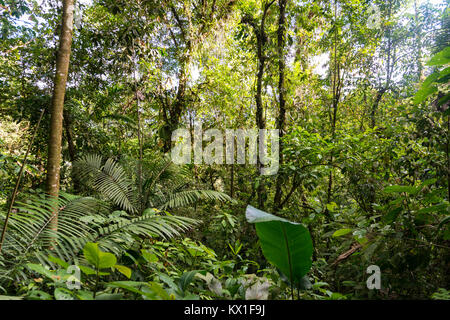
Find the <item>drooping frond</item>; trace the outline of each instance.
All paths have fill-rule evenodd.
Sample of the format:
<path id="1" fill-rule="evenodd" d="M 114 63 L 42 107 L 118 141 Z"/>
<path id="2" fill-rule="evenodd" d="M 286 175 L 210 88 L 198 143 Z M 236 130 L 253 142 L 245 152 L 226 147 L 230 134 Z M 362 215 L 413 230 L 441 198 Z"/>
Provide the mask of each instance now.
<path id="1" fill-rule="evenodd" d="M 166 214 L 156 214 L 154 210 L 148 209 L 146 211 L 152 211 L 149 213 L 144 213 L 142 216 L 106 226 L 99 229 L 95 235 L 93 241 L 98 242 L 100 245 L 113 251 L 118 251 L 123 250 L 124 244 L 129 244 L 133 241 L 134 237 L 148 238 L 153 237 L 161 237 L 166 239 L 181 235 L 180 232 L 186 231 L 194 225 L 198 223 L 198 221 L 194 219 L 180 216 L 174 216 Z"/>
<path id="2" fill-rule="evenodd" d="M 102 117 L 101 119 L 106 119 L 111 120 L 120 121 L 125 125 L 131 128 L 132 129 L 136 129 L 137 127 L 137 125 L 135 121 L 129 117 L 125 116 L 126 115 L 114 114 L 109 114 L 107 115 Z"/>
<path id="3" fill-rule="evenodd" d="M 115 204 L 119 206 L 123 209 L 132 213 L 136 213 L 137 212 L 132 180 L 127 177 L 123 168 L 112 159 L 108 159 L 102 166 L 102 159 L 100 155 L 85 155 L 74 163 L 74 172 L 78 175 L 80 180 L 90 186 Z"/>
<path id="4" fill-rule="evenodd" d="M 174 165 L 170 158 L 165 157 L 157 159 L 147 164 L 146 168 L 150 169 L 149 176 L 145 181 L 143 189 L 145 195 L 144 199 L 147 206 L 159 208 L 163 210 L 170 208 L 174 208 L 192 205 L 201 200 L 207 200 L 227 202 L 234 202 L 234 200 L 226 194 L 218 191 L 201 189 L 191 190 L 193 184 L 191 170 L 186 166 Z"/>
<path id="5" fill-rule="evenodd" d="M 188 190 L 186 191 L 182 191 L 174 193 L 170 195 L 168 200 L 160 206 L 160 209 L 164 210 L 169 208 L 173 208 L 186 206 L 191 205 L 195 203 L 200 200 L 224 201 L 235 202 L 232 198 L 225 193 L 212 190 Z"/>
<path id="6" fill-rule="evenodd" d="M 10 218 L 1 256 L 0 257 L 0 264 L 8 268 L 8 272 L 0 275 L 0 282 L 11 275 L 20 270 L 20 265 L 31 257 L 40 260 L 48 256 L 49 248 L 52 248 L 51 252 L 62 259 L 69 260 L 73 259 L 82 248 L 85 242 L 95 231 L 92 227 L 80 220 L 82 217 L 105 212 L 105 206 L 96 199 L 89 197 L 79 197 L 62 193 L 57 200 L 43 194 L 37 195 L 28 195 L 26 201 L 17 203 Z M 58 215 L 58 231 L 51 230 L 48 224 Z"/>
<path id="7" fill-rule="evenodd" d="M 48 258 L 50 254 L 66 261 L 75 261 L 84 246 L 87 242 L 97 242 L 105 250 L 120 254 L 126 250 L 138 239 L 154 237 L 171 238 L 190 228 L 198 222 L 194 219 L 159 213 L 154 209 L 147 209 L 141 217 L 130 216 L 127 212 L 122 212 L 119 223 L 108 215 L 109 209 L 105 203 L 97 199 L 89 197 L 79 197 L 62 193 L 55 204 L 55 200 L 44 195 L 28 195 L 26 202 L 18 202 L 11 217 L 2 252 L 0 256 L 0 285 L 6 281 L 27 277 L 21 268 L 24 264 L 31 261 L 52 266 Z M 58 220 L 58 228 L 55 232 L 48 227 L 50 222 L 55 216 L 55 207 L 57 208 Z"/>

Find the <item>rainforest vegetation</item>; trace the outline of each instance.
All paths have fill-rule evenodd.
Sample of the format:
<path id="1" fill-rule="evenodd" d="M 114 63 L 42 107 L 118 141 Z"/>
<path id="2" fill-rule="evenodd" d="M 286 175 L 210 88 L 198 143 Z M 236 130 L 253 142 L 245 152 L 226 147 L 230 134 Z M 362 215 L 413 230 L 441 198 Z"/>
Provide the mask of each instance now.
<path id="1" fill-rule="evenodd" d="M 0 299 L 65 300 L 273 299 L 278 300 L 450 299 L 450 8 L 448 0 L 95 0 L 0 0 Z M 179 163 L 173 159 L 176 129 L 184 129 L 188 142 L 207 149 L 209 145 L 222 145 L 221 138 L 207 136 L 209 128 L 224 133 L 228 130 L 268 129 L 278 131 L 278 166 L 275 174 L 262 174 L 264 160 L 206 163 L 193 149 L 191 161 Z M 226 155 L 215 148 L 215 160 Z M 275 150 L 275 143 L 268 139 L 268 149 Z"/>

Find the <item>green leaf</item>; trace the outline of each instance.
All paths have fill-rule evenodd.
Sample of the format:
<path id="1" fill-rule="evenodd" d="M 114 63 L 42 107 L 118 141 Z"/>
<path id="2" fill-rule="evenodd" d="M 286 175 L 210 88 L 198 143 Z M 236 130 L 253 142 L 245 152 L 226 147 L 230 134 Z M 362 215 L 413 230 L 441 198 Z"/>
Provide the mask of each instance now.
<path id="1" fill-rule="evenodd" d="M 389 224 L 395 221 L 400 213 L 401 213 L 402 209 L 402 207 L 397 207 L 387 213 L 383 218 L 383 221 L 387 224 Z"/>
<path id="2" fill-rule="evenodd" d="M 419 191 L 419 189 L 415 187 L 411 186 L 406 186 L 396 185 L 392 185 L 394 186 L 389 186 L 384 188 L 384 192 L 387 193 L 399 193 L 403 192 L 414 195 L 415 194 Z"/>
<path id="3" fill-rule="evenodd" d="M 179 280 L 179 286 L 182 290 L 184 292 L 188 286 L 192 281 L 195 277 L 195 275 L 201 270 L 192 270 L 194 271 L 190 271 L 183 273 Z"/>
<path id="4" fill-rule="evenodd" d="M 99 269 L 109 268 L 114 266 L 115 265 L 117 261 L 116 257 L 112 254 L 111 253 L 103 252 L 100 251 L 100 260 Z"/>
<path id="5" fill-rule="evenodd" d="M 256 223 L 256 231 L 260 241 L 263 253 L 267 260 L 281 270 L 288 278 L 291 283 L 298 284 L 310 269 L 312 262 L 311 258 L 313 250 L 312 241 L 308 229 L 304 226 L 273 215 L 257 209 L 251 206 L 247 206 L 246 213 L 246 217 L 249 223 Z"/>
<path id="6" fill-rule="evenodd" d="M 441 220 L 438 226 L 438 230 L 440 230 L 443 225 L 445 225 L 445 224 L 450 222 L 450 216 L 447 216 Z"/>
<path id="7" fill-rule="evenodd" d="M 73 296 L 71 291 L 67 289 L 63 288 L 56 288 L 54 292 L 55 299 L 58 300 L 75 300 L 74 296 Z"/>
<path id="8" fill-rule="evenodd" d="M 333 233 L 333 237 L 339 237 L 347 234 L 351 232 L 353 230 L 348 228 L 343 228 L 338 230 Z"/>
<path id="9" fill-rule="evenodd" d="M 419 90 L 417 92 L 414 97 L 414 104 L 418 104 L 422 102 L 430 95 L 438 90 L 437 87 L 433 86 L 427 86 L 429 87 L 422 88 Z"/>
<path id="10" fill-rule="evenodd" d="M 438 180 L 435 178 L 431 178 L 433 179 L 428 179 L 422 182 L 422 184 L 420 186 L 421 190 L 424 187 L 435 183 Z"/>
<path id="11" fill-rule="evenodd" d="M 447 93 L 447 94 L 443 96 L 443 97 L 438 100 L 438 104 L 439 106 L 443 105 L 449 101 L 450 99 L 450 93 Z M 447 108 L 443 114 L 445 115 L 443 116 L 447 116 L 450 115 L 450 108 Z"/>
<path id="12" fill-rule="evenodd" d="M 440 203 L 442 204 L 437 204 L 430 207 L 423 208 L 419 210 L 418 209 L 418 213 L 424 213 L 441 212 L 447 212 L 448 204 L 446 203 Z"/>
<path id="13" fill-rule="evenodd" d="M 106 284 L 107 286 L 115 288 L 121 288 L 126 290 L 143 296 L 151 299 L 155 298 L 155 294 L 153 291 L 149 292 L 144 292 L 145 288 L 149 289 L 149 285 L 145 282 L 125 281 L 114 281 L 116 282 L 111 282 Z"/>
<path id="14" fill-rule="evenodd" d="M 421 89 L 424 89 L 428 87 L 439 78 L 440 73 L 435 72 L 435 73 L 430 74 L 424 81 L 421 86 Z"/>
<path id="15" fill-rule="evenodd" d="M 92 275 L 96 274 L 96 271 L 89 267 L 81 265 L 78 265 L 78 266 L 83 273 L 87 275 Z"/>
<path id="16" fill-rule="evenodd" d="M 86 259 L 98 269 L 101 269 L 113 267 L 117 261 L 116 257 L 112 253 L 103 252 L 98 248 L 98 244 L 94 243 L 88 242 L 85 246 L 83 250 L 84 255 Z"/>
<path id="17" fill-rule="evenodd" d="M 39 290 L 34 290 L 30 292 L 29 293 L 26 297 L 27 300 L 53 300 L 53 297 L 49 294 L 43 291 Z"/>
<path id="18" fill-rule="evenodd" d="M 95 300 L 120 300 L 123 298 L 124 294 L 120 293 L 113 293 L 115 294 L 107 293 L 103 293 L 96 296 Z"/>
<path id="19" fill-rule="evenodd" d="M 159 260 L 157 256 L 153 253 L 149 252 L 148 251 L 143 249 L 142 251 L 141 249 L 142 256 L 147 262 L 151 263 L 158 262 Z"/>
<path id="20" fill-rule="evenodd" d="M 75 294 L 76 294 L 77 298 L 81 300 L 93 300 L 93 292 L 85 290 L 77 290 Z"/>
<path id="21" fill-rule="evenodd" d="M 130 280 L 132 272 L 131 269 L 125 266 L 119 265 L 114 265 L 113 268 L 114 268 L 124 275 Z"/>
<path id="22" fill-rule="evenodd" d="M 439 66 L 444 65 L 450 63 L 450 46 L 448 47 L 447 47 L 438 53 L 433 56 L 428 62 L 427 65 L 430 66 Z"/>
<path id="23" fill-rule="evenodd" d="M 49 257 L 49 261 L 53 262 L 66 269 L 69 267 L 69 264 L 66 262 L 56 257 L 50 255 Z"/>
<path id="24" fill-rule="evenodd" d="M 23 300 L 23 297 L 14 296 L 10 296 L 0 295 L 0 301 L 5 300 Z M 51 299 L 51 296 L 50 297 Z"/>
<path id="25" fill-rule="evenodd" d="M 334 212 L 336 207 L 337 207 L 337 204 L 335 202 L 331 202 L 331 203 L 326 204 L 327 209 L 331 212 Z"/>
<path id="26" fill-rule="evenodd" d="M 99 244 L 95 243 L 87 242 L 83 250 L 84 257 L 88 260 L 87 261 L 98 268 L 98 267 L 100 263 L 100 257 L 99 252 L 98 245 Z"/>
<path id="27" fill-rule="evenodd" d="M 47 277 L 53 280 L 55 280 L 54 275 L 54 273 L 49 270 L 42 265 L 38 264 L 29 263 L 28 262 L 27 267 L 31 270 Z"/>
<path id="28" fill-rule="evenodd" d="M 169 294 L 168 294 L 160 284 L 156 282 L 149 282 L 148 284 L 151 290 L 158 296 L 164 300 L 169 300 L 170 298 Z"/>

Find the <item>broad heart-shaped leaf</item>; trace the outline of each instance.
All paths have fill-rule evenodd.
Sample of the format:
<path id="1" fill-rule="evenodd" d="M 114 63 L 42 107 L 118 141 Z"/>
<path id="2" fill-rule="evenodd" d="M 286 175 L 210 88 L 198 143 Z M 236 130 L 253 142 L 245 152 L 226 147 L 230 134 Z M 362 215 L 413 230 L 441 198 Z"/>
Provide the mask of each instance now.
<path id="1" fill-rule="evenodd" d="M 291 283 L 297 286 L 310 269 L 312 262 L 311 258 L 313 250 L 312 241 L 308 229 L 301 224 L 292 222 L 257 209 L 251 206 L 247 206 L 246 215 L 248 222 L 256 224 L 256 229 L 265 258 L 285 274 Z"/>
<path id="2" fill-rule="evenodd" d="M 103 252 L 98 248 L 98 244 L 94 243 L 88 242 L 85 246 L 83 250 L 84 255 L 86 259 L 98 269 L 110 268 L 116 265 L 117 260 L 115 256 L 111 253 Z"/>

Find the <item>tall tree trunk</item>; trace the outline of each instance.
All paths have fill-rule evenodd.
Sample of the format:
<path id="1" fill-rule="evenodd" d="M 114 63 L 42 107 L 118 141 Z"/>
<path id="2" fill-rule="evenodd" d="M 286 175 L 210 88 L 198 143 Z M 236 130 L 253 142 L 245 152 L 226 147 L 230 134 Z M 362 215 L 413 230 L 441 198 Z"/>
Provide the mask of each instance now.
<path id="1" fill-rule="evenodd" d="M 334 5 L 334 49 L 333 66 L 332 77 L 332 92 L 333 96 L 332 101 L 332 112 L 330 115 L 331 127 L 332 141 L 334 141 L 336 130 L 337 114 L 340 95 L 341 81 L 340 74 L 340 62 L 339 62 L 337 49 L 338 45 L 337 40 L 338 42 L 337 13 L 337 1 L 335 0 Z M 333 179 L 333 170 L 331 166 L 335 157 L 332 152 L 329 161 L 330 167 L 331 167 L 329 175 L 327 193 L 327 203 L 331 202 L 332 195 Z M 328 208 L 326 208 L 325 213 L 328 217 L 329 213 Z"/>
<path id="2" fill-rule="evenodd" d="M 171 147 L 171 135 L 173 130 L 177 129 L 180 122 L 181 116 L 185 108 L 186 102 L 186 91 L 188 79 L 188 68 L 191 60 L 191 56 L 190 41 L 187 45 L 186 53 L 183 54 L 184 56 L 181 61 L 181 65 L 179 75 L 179 82 L 177 92 L 175 99 L 168 107 L 169 114 L 167 117 L 165 127 L 162 138 L 163 138 L 163 152 L 165 153 L 170 151 Z M 165 114 L 167 115 L 167 110 L 165 110 Z"/>
<path id="3" fill-rule="evenodd" d="M 256 111 L 255 118 L 258 129 L 265 129 L 265 123 L 262 100 L 262 83 L 264 72 L 266 57 L 264 48 L 267 41 L 267 36 L 265 32 L 265 21 L 269 8 L 276 1 L 274 0 L 270 2 L 266 2 L 264 6 L 260 24 L 257 25 L 253 18 L 245 17 L 243 22 L 249 23 L 253 27 L 257 41 L 257 53 L 258 65 L 255 100 L 256 104 Z M 264 209 L 265 196 L 265 189 L 263 180 L 260 180 L 257 188 L 258 202 L 259 209 Z M 261 173 L 262 165 L 258 157 L 257 162 L 258 171 Z"/>
<path id="4" fill-rule="evenodd" d="M 278 131 L 279 129 L 279 135 L 280 139 L 284 136 L 285 126 L 286 110 L 285 103 L 286 105 L 285 94 L 285 73 L 284 75 L 285 67 L 284 51 L 285 39 L 285 15 L 287 0 L 279 0 L 279 13 L 277 37 L 278 66 L 279 72 L 279 80 L 278 84 L 279 96 L 279 116 L 277 126 Z M 277 176 L 274 200 L 274 211 L 280 210 L 282 191 L 281 187 L 283 180 L 280 172 Z M 280 141 L 279 149 L 279 165 L 281 166 L 283 162 L 283 143 Z"/>
<path id="5" fill-rule="evenodd" d="M 265 121 L 263 116 L 262 93 L 262 81 L 264 73 L 265 62 L 264 49 L 265 36 L 264 27 L 264 20 L 261 21 L 261 27 L 258 39 L 257 48 L 258 67 L 257 78 L 257 85 L 255 97 L 256 105 L 256 112 L 255 116 L 256 124 L 258 129 L 265 129 Z M 264 188 L 263 181 L 260 181 L 257 188 L 258 205 L 260 209 L 264 210 Z M 257 163 L 258 171 L 261 172 L 262 165 L 259 158 L 257 158 Z"/>
<path id="6" fill-rule="evenodd" d="M 64 99 L 70 59 L 73 25 L 74 0 L 63 0 L 63 9 L 61 33 L 59 42 L 59 48 L 57 56 L 55 80 L 54 81 L 54 90 L 52 99 L 49 141 L 48 151 L 47 174 L 46 186 L 47 192 L 51 197 L 57 198 L 59 194 L 60 180 L 61 143 L 62 139 L 63 121 L 63 113 Z M 57 208 L 54 208 L 53 218 L 49 226 L 52 230 L 57 231 L 58 223 Z"/>

